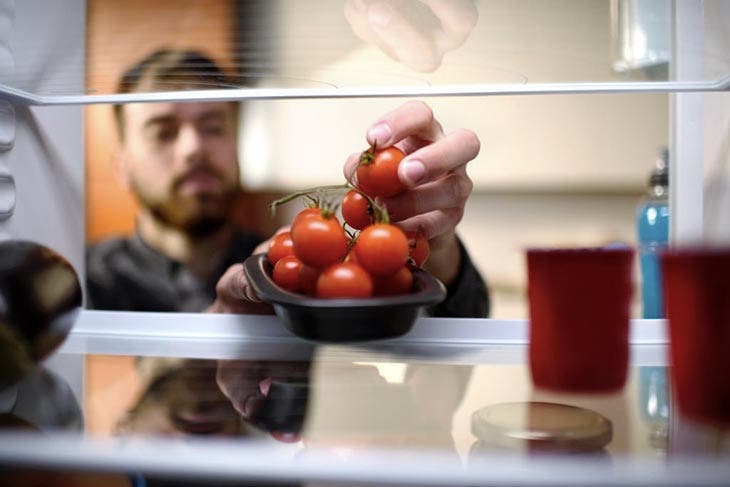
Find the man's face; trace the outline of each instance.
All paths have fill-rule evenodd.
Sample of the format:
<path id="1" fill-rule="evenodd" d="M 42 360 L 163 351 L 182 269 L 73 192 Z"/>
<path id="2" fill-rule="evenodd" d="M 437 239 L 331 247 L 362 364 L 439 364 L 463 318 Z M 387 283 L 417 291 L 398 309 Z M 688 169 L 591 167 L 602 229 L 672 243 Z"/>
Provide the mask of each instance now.
<path id="1" fill-rule="evenodd" d="M 119 165 L 122 178 L 141 203 L 158 221 L 192 235 L 204 235 L 215 231 L 224 224 L 230 212 L 239 184 L 239 170 L 237 160 L 237 117 L 235 105 L 225 102 L 193 102 L 189 103 L 136 103 L 123 106 L 124 139 L 121 146 Z"/>

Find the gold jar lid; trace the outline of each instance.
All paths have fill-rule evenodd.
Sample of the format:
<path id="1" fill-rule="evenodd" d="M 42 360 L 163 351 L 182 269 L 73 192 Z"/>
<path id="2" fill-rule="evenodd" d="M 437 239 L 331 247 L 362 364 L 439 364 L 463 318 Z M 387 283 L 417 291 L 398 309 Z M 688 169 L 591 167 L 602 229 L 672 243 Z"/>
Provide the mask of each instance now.
<path id="1" fill-rule="evenodd" d="M 540 402 L 512 402 L 491 405 L 480 409 L 473 413 L 471 423 L 471 431 L 481 442 L 495 446 L 512 449 L 563 452 L 585 452 L 601 450 L 612 440 L 612 424 L 610 420 L 595 411 L 579 407 L 556 403 Z"/>

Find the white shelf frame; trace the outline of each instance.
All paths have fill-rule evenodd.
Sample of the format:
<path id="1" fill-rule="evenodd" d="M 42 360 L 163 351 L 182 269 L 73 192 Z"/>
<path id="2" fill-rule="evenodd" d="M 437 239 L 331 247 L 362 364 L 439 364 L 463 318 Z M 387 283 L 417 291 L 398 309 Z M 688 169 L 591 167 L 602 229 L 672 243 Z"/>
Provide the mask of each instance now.
<path id="1" fill-rule="evenodd" d="M 50 106 L 166 102 L 270 100 L 362 98 L 427 97 L 509 96 L 522 95 L 620 94 L 638 93 L 653 94 L 721 92 L 730 91 L 730 74 L 716 80 L 698 81 L 635 82 L 581 82 L 478 84 L 460 84 L 425 86 L 354 87 L 332 88 L 243 88 L 208 90 L 171 91 L 93 95 L 39 95 L 0 83 L 0 97 L 20 105 L 33 106 Z"/>

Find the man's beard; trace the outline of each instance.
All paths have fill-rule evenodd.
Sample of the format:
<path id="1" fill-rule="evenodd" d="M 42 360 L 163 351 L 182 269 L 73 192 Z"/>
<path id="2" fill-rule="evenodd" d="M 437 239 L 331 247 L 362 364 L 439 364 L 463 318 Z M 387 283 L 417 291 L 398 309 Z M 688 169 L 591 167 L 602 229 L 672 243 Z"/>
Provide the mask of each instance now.
<path id="1" fill-rule="evenodd" d="M 200 238 L 212 235 L 228 224 L 239 191 L 239 187 L 227 187 L 223 193 L 213 195 L 209 194 L 181 195 L 177 190 L 178 184 L 173 184 L 170 192 L 166 198 L 160 199 L 151 197 L 138 185 L 136 181 L 132 181 L 131 188 L 140 202 L 157 221 L 168 227 L 176 229 L 193 238 Z"/>

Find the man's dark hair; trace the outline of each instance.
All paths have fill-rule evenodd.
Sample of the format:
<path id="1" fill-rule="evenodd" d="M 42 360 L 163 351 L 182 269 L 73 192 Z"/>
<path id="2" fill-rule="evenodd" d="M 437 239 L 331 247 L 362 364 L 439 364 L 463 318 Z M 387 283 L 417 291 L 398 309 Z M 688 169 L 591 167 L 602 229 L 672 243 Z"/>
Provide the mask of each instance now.
<path id="1" fill-rule="evenodd" d="M 197 89 L 237 88 L 236 79 L 226 73 L 209 57 L 199 51 L 180 49 L 164 49 L 156 50 L 127 69 L 121 77 L 117 86 L 117 93 L 130 93 L 140 91 L 166 90 L 167 91 Z M 123 138 L 123 104 L 116 104 L 114 108 L 114 115 L 119 133 Z"/>

